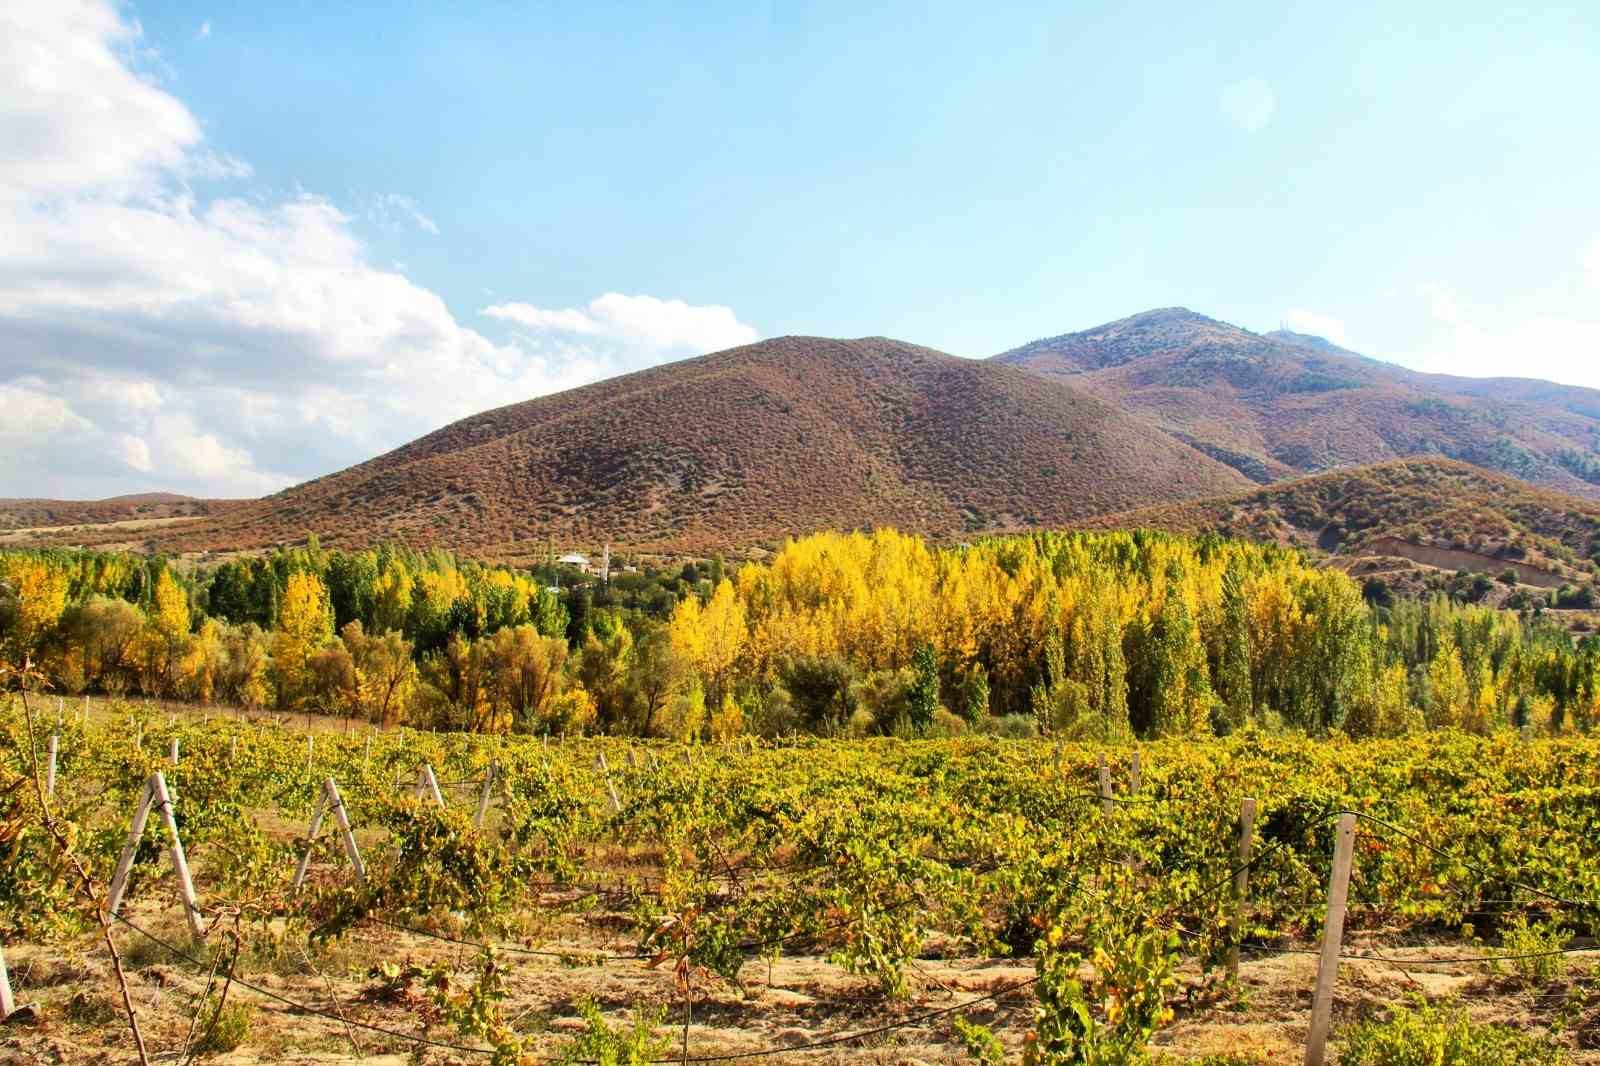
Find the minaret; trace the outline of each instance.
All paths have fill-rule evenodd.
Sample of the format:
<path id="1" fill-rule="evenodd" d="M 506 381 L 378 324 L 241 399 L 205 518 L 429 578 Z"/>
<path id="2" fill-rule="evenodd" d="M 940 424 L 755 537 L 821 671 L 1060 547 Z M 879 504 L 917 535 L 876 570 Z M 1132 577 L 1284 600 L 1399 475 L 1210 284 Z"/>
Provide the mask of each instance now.
<path id="1" fill-rule="evenodd" d="M 600 577 L 603 583 L 609 583 L 609 569 L 610 565 L 609 556 L 609 543 L 606 543 L 603 548 L 603 552 Z"/>

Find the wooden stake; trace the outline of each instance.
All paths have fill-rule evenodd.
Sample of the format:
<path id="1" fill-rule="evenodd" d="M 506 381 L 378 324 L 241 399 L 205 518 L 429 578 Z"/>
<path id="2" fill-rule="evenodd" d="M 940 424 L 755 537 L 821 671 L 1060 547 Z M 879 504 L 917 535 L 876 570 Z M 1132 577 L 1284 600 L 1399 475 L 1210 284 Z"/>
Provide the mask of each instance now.
<path id="1" fill-rule="evenodd" d="M 178 737 L 172 737 L 170 741 L 169 760 L 171 765 L 177 766 L 179 762 L 179 751 L 180 743 Z"/>
<path id="2" fill-rule="evenodd" d="M 324 794 L 333 812 L 336 823 L 340 831 L 346 855 L 351 864 L 355 879 L 358 885 L 364 885 L 366 876 L 365 869 L 346 811 L 334 780 L 331 776 L 324 780 Z"/>
<path id="3" fill-rule="evenodd" d="M 59 739 L 57 734 L 51 734 L 48 743 L 48 761 L 46 781 L 46 795 L 53 797 L 55 793 L 57 773 L 57 766 Z"/>
<path id="4" fill-rule="evenodd" d="M 492 788 L 497 776 L 495 765 L 491 763 L 486 772 L 474 821 L 475 827 L 481 828 L 485 819 L 492 795 Z"/>
<path id="5" fill-rule="evenodd" d="M 1142 763 L 1141 752 L 1136 749 L 1132 754 L 1130 773 L 1130 792 L 1136 794 L 1142 790 Z"/>
<path id="6" fill-rule="evenodd" d="M 291 888 L 296 891 L 300 888 L 307 873 L 313 847 L 324 817 L 326 805 L 326 791 L 325 786 L 317 795 L 306 837 L 305 847 L 297 866 Z"/>
<path id="7" fill-rule="evenodd" d="M 237 736 L 230 737 L 229 756 L 230 761 L 236 756 L 237 746 Z"/>
<path id="8" fill-rule="evenodd" d="M 4 959 L 3 947 L 0 947 L 0 1021 L 15 1013 L 16 1007 L 13 993 Z"/>
<path id="9" fill-rule="evenodd" d="M 441 809 L 446 807 L 433 770 L 430 764 L 424 763 L 420 771 L 417 791 L 419 795 L 431 795 Z"/>
<path id="10" fill-rule="evenodd" d="M 1230 922 L 1230 944 L 1228 960 L 1228 973 L 1230 980 L 1237 981 L 1239 967 L 1243 909 L 1248 894 L 1249 868 L 1253 846 L 1254 825 L 1257 803 L 1256 798 L 1244 798 L 1241 804 L 1237 858 L 1238 864 L 1233 883 L 1233 904 Z"/>
<path id="11" fill-rule="evenodd" d="M 620 797 L 611 779 L 609 768 L 603 751 L 597 755 L 597 766 L 603 775 L 605 787 L 607 792 L 610 809 L 613 814 L 619 813 L 621 809 Z"/>
<path id="12" fill-rule="evenodd" d="M 1110 773 L 1106 755 L 1101 753 L 1098 759 L 1099 786 L 1102 799 L 1103 813 L 1108 816 L 1112 814 L 1114 809 L 1114 802 L 1112 796 Z"/>
<path id="13" fill-rule="evenodd" d="M 178 829 L 171 799 L 162 772 L 153 773 L 150 783 L 154 805 L 159 811 L 168 831 L 171 842 L 169 851 L 177 878 L 180 902 L 184 909 L 193 938 L 198 943 L 204 939 L 204 929 L 201 919 L 201 912 Z"/>
<path id="14" fill-rule="evenodd" d="M 1331 1021 L 1331 1010 L 1341 948 L 1355 833 L 1355 814 L 1345 813 L 1340 817 L 1333 865 L 1329 885 L 1327 914 L 1304 1062 L 1306 1066 L 1324 1066 L 1326 1043 Z"/>
<path id="15" fill-rule="evenodd" d="M 107 914 L 114 917 L 118 914 L 136 852 L 143 835 L 153 800 L 152 796 L 151 781 L 147 779 L 135 808 L 127 841 L 119 859 L 110 887 L 107 904 Z"/>

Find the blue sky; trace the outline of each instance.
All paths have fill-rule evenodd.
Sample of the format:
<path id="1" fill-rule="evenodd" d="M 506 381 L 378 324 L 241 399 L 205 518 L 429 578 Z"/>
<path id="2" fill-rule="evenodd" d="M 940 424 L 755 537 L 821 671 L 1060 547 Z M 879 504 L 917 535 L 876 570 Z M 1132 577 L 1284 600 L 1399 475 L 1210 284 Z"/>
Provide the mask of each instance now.
<path id="1" fill-rule="evenodd" d="M 468 411 L 759 336 L 886 334 L 974 357 L 1153 307 L 1180 304 L 1259 331 L 1284 323 L 1417 368 L 1540 376 L 1600 387 L 1600 9 L 1593 5 L 1161 5 L 635 5 L 202 3 L 19 0 L 20 27 L 78 83 L 104 77 L 116 124 L 61 96 L 15 93 L 22 122 L 84 131 L 30 147 L 43 176 L 0 198 L 40 233 L 11 254 L 60 286 L 0 286 L 0 386 L 36 432 L 93 425 L 109 461 L 69 465 L 35 455 L 0 464 L 0 494 L 69 495 L 160 485 L 207 491 L 259 492 L 360 459 Z M 87 237 L 77 259 L 60 263 L 65 220 L 144 236 L 100 259 Z M 141 259 L 151 247 L 187 249 L 154 263 Z"/>

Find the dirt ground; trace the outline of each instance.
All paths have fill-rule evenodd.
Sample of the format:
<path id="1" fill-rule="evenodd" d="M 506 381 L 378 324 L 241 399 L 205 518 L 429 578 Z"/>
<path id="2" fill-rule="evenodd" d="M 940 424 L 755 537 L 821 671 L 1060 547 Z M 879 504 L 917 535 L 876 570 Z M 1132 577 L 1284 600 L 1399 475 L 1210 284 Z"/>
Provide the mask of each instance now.
<path id="1" fill-rule="evenodd" d="M 953 1033 L 951 1013 L 919 1021 L 919 1016 L 1009 988 L 1034 974 L 1027 960 L 928 958 L 910 966 L 912 995 L 899 1001 L 886 996 L 872 978 L 847 972 L 819 957 L 792 956 L 748 961 L 739 976 L 744 990 L 711 977 L 699 980 L 687 1033 L 689 1057 L 749 1055 L 778 1048 L 794 1049 L 777 1060 L 822 1063 L 924 1064 L 971 1062 Z M 235 1066 L 353 1063 L 371 1066 L 488 1062 L 486 1055 L 422 1045 L 361 1027 L 367 1025 L 450 1044 L 477 1045 L 442 1023 L 419 982 L 386 982 L 372 973 L 379 964 L 424 965 L 447 959 L 465 973 L 475 949 L 368 922 L 310 957 L 286 947 L 272 959 L 246 955 L 238 975 L 265 990 L 334 1016 L 305 1014 L 235 985 L 234 1002 L 252 1004 L 250 1036 L 237 1050 L 198 1061 Z M 16 1019 L 0 1030 L 0 1063 L 117 1064 L 137 1062 L 104 949 L 88 940 L 85 954 L 65 958 L 59 949 L 22 944 L 5 948 L 18 1003 L 34 1006 L 33 1018 Z M 1408 970 L 1365 959 L 1341 963 L 1333 1028 L 1421 993 L 1431 999 L 1459 998 L 1476 1017 L 1542 1032 L 1569 998 L 1577 1004 L 1565 1041 L 1576 1063 L 1600 1063 L 1600 996 L 1584 990 L 1586 970 L 1600 963 L 1599 953 L 1575 957 L 1565 977 L 1534 986 L 1477 965 Z M 1181 1058 L 1224 1052 L 1254 1053 L 1270 1064 L 1302 1061 L 1317 958 L 1302 945 L 1300 952 L 1244 959 L 1238 996 L 1218 997 L 1201 989 L 1198 972 L 1185 972 L 1174 1019 L 1155 1039 L 1156 1050 Z M 541 1058 L 583 1029 L 577 1004 L 590 998 L 619 1026 L 640 1006 L 666 1012 L 659 1034 L 671 1041 L 667 1062 L 683 1055 L 682 1003 L 671 969 L 628 960 L 588 966 L 553 957 L 507 953 L 507 1017 L 517 1031 L 536 1035 Z M 124 927 L 116 933 L 152 1063 L 180 1063 L 197 1000 L 210 974 Z M 959 1012 L 994 1029 L 1011 1051 L 1018 1052 L 1031 1020 L 1032 993 L 1024 987 Z M 608 915 L 591 914 L 570 920 L 558 941 L 576 952 L 626 951 L 628 946 L 607 937 Z M 1474 954 L 1471 948 L 1402 948 L 1352 941 L 1346 951 L 1394 958 Z M 174 945 L 188 946 L 181 922 L 144 904 L 132 919 Z M 889 1032 L 820 1049 L 801 1045 L 888 1026 Z"/>

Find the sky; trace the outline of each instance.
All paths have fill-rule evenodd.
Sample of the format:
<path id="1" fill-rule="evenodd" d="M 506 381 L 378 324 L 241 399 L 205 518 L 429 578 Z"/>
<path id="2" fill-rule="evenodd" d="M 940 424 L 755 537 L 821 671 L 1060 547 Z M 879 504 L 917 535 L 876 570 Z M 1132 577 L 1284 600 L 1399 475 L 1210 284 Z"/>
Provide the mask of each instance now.
<path id="1" fill-rule="evenodd" d="M 1600 389 L 1600 4 L 1174 4 L 581 4 L 7 0 L 0 4 L 0 496 L 86 498 L 159 489 L 217 496 L 257 496 L 373 456 L 466 414 L 679 358 L 784 334 L 887 335 L 975 358 L 1156 307 L 1181 305 L 1259 332 L 1285 325 L 1418 370 L 1539 377 Z"/>

